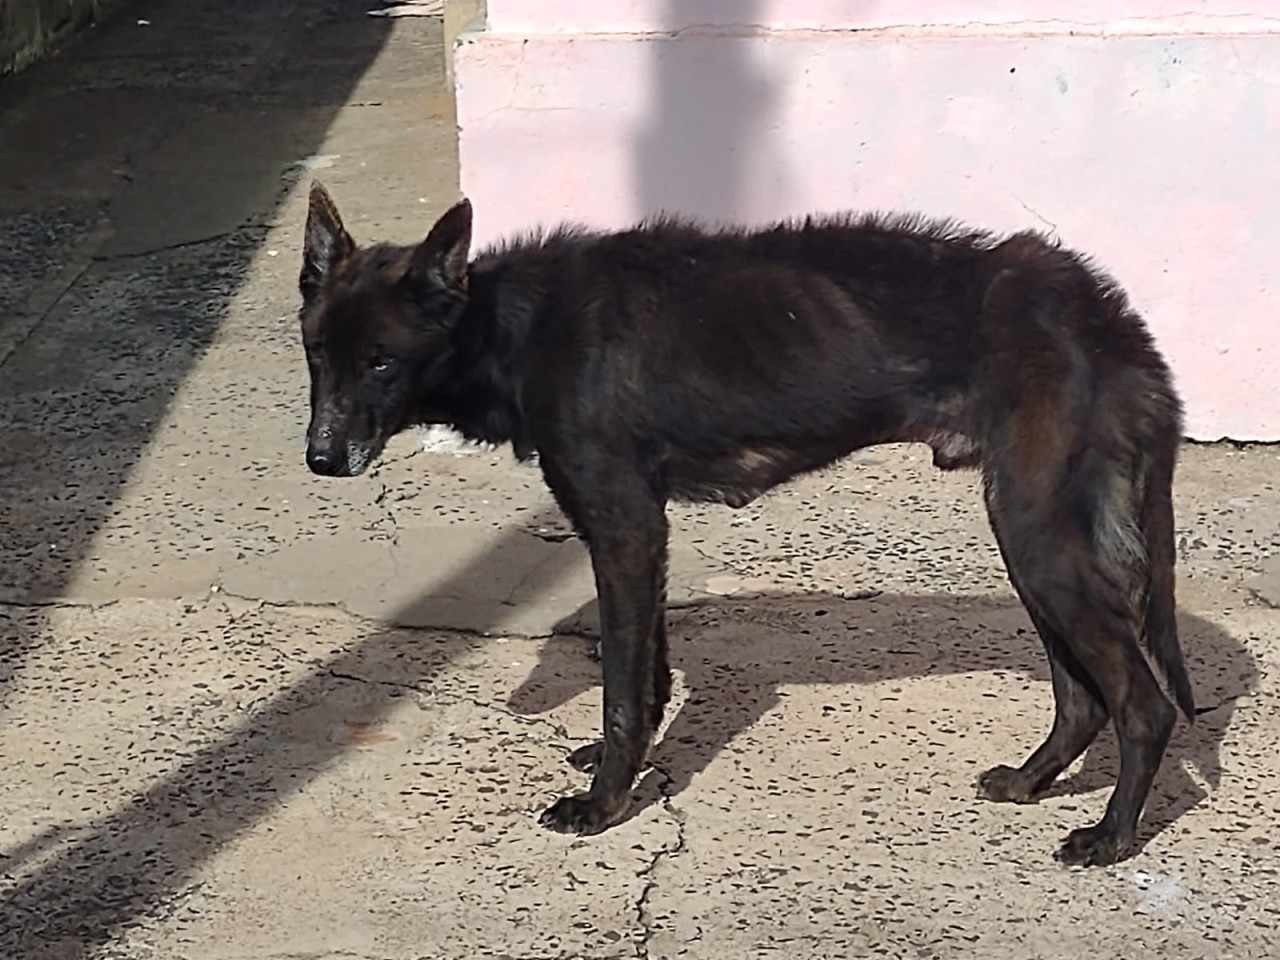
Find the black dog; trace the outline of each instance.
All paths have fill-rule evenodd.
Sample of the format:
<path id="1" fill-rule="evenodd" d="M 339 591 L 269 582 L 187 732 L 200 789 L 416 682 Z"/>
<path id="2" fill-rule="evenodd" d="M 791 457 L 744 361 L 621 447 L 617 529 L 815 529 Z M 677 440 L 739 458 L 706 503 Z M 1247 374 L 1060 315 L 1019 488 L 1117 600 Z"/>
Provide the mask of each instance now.
<path id="1" fill-rule="evenodd" d="M 1145 800 L 1175 723 L 1175 712 L 1144 657 L 1144 648 L 1189 719 L 1195 708 L 1176 633 L 1171 484 L 1181 432 L 1181 409 L 1166 365 L 1120 289 L 1081 258 L 1029 232 L 1005 238 L 911 217 L 833 217 L 746 231 L 661 220 L 616 234 L 565 228 L 485 252 L 469 264 L 471 208 L 465 200 L 445 213 L 418 247 L 356 247 L 322 185 L 313 184 L 305 238 L 301 323 L 312 383 L 307 463 L 318 475 L 353 476 L 363 471 L 392 435 L 415 424 L 445 423 L 480 442 L 511 442 L 518 458 L 538 457 L 545 481 L 590 548 L 601 608 L 604 740 L 573 752 L 570 763 L 595 775 L 588 792 L 560 799 L 540 817 L 551 829 L 591 835 L 621 820 L 670 693 L 664 609 L 668 500 L 713 501 L 739 508 L 781 483 L 874 443 L 920 441 L 930 445 L 939 468 L 980 467 L 990 521 L 1014 587 L 1028 610 L 1050 657 L 1057 714 L 1049 736 L 1021 767 L 991 768 L 978 781 L 982 797 L 1026 802 L 1045 789 L 1113 720 L 1122 752 L 1118 782 L 1101 822 L 1069 834 L 1057 856 L 1070 864 L 1107 864 L 1129 855 Z"/>

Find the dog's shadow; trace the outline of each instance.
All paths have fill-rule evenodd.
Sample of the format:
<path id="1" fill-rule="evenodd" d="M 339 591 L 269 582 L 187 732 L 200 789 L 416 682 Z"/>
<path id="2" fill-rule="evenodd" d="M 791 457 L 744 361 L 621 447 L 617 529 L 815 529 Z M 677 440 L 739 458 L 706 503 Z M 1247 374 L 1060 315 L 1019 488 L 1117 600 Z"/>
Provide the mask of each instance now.
<path id="1" fill-rule="evenodd" d="M 671 612 L 671 666 L 682 672 L 689 694 L 653 751 L 652 764 L 662 776 L 647 775 L 638 787 L 630 816 L 664 797 L 676 797 L 734 739 L 780 703 L 780 687 L 795 685 L 868 684 L 889 680 L 986 671 L 1019 671 L 1042 685 L 1045 701 L 1052 699 L 1046 655 L 1018 601 L 975 597 L 882 595 L 859 600 L 811 593 L 704 601 Z M 1144 844 L 1207 797 L 1187 769 L 1190 764 L 1213 790 L 1222 778 L 1221 746 L 1239 698 L 1253 693 L 1258 677 L 1254 656 L 1237 640 L 1202 618 L 1180 611 L 1180 634 L 1201 713 L 1192 725 L 1179 723 L 1148 802 L 1140 839 Z M 596 640 L 588 629 L 589 645 L 581 637 L 559 634 L 544 643 L 534 669 L 508 699 L 509 708 L 530 716 L 554 709 L 600 683 L 599 664 L 587 654 Z M 1056 782 L 1044 796 L 1076 795 L 1114 787 L 1119 756 L 1109 728 L 1088 751 L 1081 766 Z M 1041 729 L 1027 729 L 1021 755 L 981 757 L 982 766 L 1021 762 L 1048 732 L 1049 712 Z M 564 623 L 594 622 L 592 604 Z M 700 650 L 688 640 L 693 632 L 716 639 Z"/>

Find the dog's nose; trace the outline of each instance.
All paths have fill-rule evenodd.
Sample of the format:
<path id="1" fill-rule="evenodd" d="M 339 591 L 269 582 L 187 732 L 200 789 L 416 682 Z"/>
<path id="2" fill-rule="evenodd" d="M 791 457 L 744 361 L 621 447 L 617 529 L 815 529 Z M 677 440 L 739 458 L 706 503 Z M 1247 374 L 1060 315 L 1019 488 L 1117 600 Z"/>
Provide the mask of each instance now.
<path id="1" fill-rule="evenodd" d="M 306 461 L 309 468 L 313 473 L 323 476 L 336 476 L 340 472 L 341 462 L 338 452 L 335 448 L 323 446 L 309 446 L 306 455 Z"/>

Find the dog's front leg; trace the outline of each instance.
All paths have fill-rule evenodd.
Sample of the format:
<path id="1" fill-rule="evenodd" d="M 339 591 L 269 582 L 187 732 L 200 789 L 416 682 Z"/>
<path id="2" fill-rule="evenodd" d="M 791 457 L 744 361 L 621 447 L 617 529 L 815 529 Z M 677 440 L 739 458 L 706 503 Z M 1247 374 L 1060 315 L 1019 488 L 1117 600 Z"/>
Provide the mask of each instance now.
<path id="1" fill-rule="evenodd" d="M 656 669 L 666 669 L 665 651 L 658 657 L 659 630 L 664 614 L 661 601 L 666 570 L 667 527 L 661 504 L 656 501 L 629 511 L 613 513 L 608 523 L 585 531 L 589 543 L 599 597 L 603 683 L 603 743 L 588 748 L 595 772 L 589 792 L 560 799 L 542 814 L 540 824 L 561 832 L 588 834 L 599 833 L 624 818 L 632 789 L 660 721 L 660 704 L 670 679 L 655 677 Z"/>

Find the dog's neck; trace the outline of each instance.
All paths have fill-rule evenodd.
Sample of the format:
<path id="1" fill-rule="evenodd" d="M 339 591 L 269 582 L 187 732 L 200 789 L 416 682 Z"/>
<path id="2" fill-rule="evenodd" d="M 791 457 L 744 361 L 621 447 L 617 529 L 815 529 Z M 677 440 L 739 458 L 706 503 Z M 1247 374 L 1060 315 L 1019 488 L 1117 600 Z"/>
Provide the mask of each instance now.
<path id="1" fill-rule="evenodd" d="M 500 257 L 471 267 L 469 273 L 467 309 L 455 327 L 453 370 L 446 385 L 442 411 L 451 425 L 470 440 L 499 445 L 510 442 L 518 459 L 527 459 L 536 451 L 532 439 L 526 435 L 521 395 L 525 377 L 525 346 L 529 329 L 545 300 L 540 284 L 529 284 L 527 275 L 518 279 L 519 268 Z"/>

